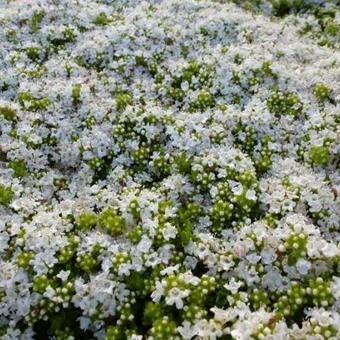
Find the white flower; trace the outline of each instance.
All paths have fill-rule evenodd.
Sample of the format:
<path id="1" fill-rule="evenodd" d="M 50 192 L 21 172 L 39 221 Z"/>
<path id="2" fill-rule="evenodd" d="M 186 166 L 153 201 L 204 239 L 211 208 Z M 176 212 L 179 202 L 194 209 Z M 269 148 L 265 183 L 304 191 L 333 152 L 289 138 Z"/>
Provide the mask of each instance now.
<path id="1" fill-rule="evenodd" d="M 68 271 L 61 270 L 56 276 L 62 280 L 62 281 L 66 281 L 70 274 L 70 273 L 69 269 Z"/>
<path id="2" fill-rule="evenodd" d="M 191 271 L 186 271 L 188 272 L 182 273 L 179 275 L 179 279 L 187 284 L 192 284 L 190 285 L 196 286 L 200 283 L 200 279 L 197 277 L 193 275 Z"/>
<path id="3" fill-rule="evenodd" d="M 152 252 L 154 253 L 149 254 L 145 263 L 147 266 L 154 267 L 161 262 L 161 260 L 159 256 L 156 252 Z"/>
<path id="4" fill-rule="evenodd" d="M 169 241 L 170 239 L 174 239 L 176 237 L 177 231 L 176 227 L 172 225 L 169 223 L 168 223 L 165 225 L 165 229 L 163 231 L 163 235 L 165 240 Z"/>
<path id="5" fill-rule="evenodd" d="M 261 257 L 262 256 L 260 256 L 255 253 L 251 253 L 245 257 L 247 258 L 247 259 L 250 263 L 255 264 L 260 261 Z"/>
<path id="6" fill-rule="evenodd" d="M 153 301 L 158 302 L 159 302 L 161 298 L 164 294 L 164 289 L 163 284 L 159 281 L 157 281 L 156 284 L 155 290 L 152 292 L 151 297 Z"/>
<path id="7" fill-rule="evenodd" d="M 50 286 L 48 286 L 45 291 L 43 295 L 48 298 L 51 298 L 55 296 L 55 290 Z"/>
<path id="8" fill-rule="evenodd" d="M 231 278 L 228 284 L 226 284 L 223 286 L 233 294 L 236 294 L 241 286 L 244 284 L 242 283 L 244 282 L 235 280 L 235 278 Z"/>
<path id="9" fill-rule="evenodd" d="M 85 317 L 79 317 L 78 319 L 80 322 L 80 327 L 82 330 L 86 330 L 88 329 L 91 322 L 91 320 L 89 318 Z"/>
<path id="10" fill-rule="evenodd" d="M 225 310 L 215 307 L 214 307 L 210 309 L 214 314 L 214 318 L 218 321 L 221 322 L 222 325 L 229 321 L 229 312 L 228 312 Z"/>
<path id="11" fill-rule="evenodd" d="M 217 324 L 212 318 L 208 321 L 203 319 L 203 320 L 198 321 L 195 326 L 198 328 L 198 335 L 201 337 L 207 337 L 210 339 L 214 340 L 221 336 L 222 334 L 221 326 L 218 322 Z"/>
<path id="12" fill-rule="evenodd" d="M 305 260 L 305 259 L 300 258 L 297 262 L 296 265 L 296 267 L 300 274 L 305 275 L 307 274 L 311 267 L 311 263 L 310 262 Z"/>
<path id="13" fill-rule="evenodd" d="M 261 254 L 262 262 L 265 264 L 270 264 L 274 262 L 276 260 L 277 256 L 277 255 L 274 249 L 272 248 L 267 248 L 263 250 L 262 249 Z"/>
<path id="14" fill-rule="evenodd" d="M 185 266 L 190 269 L 193 270 L 196 266 L 198 262 L 198 261 L 195 257 L 191 256 L 186 256 L 185 260 L 184 261 Z"/>
<path id="15" fill-rule="evenodd" d="M 229 257 L 222 255 L 221 255 L 219 259 L 218 264 L 224 271 L 229 271 L 229 269 L 233 267 L 234 263 Z"/>
<path id="16" fill-rule="evenodd" d="M 181 83 L 181 87 L 183 91 L 187 91 L 189 88 L 189 83 L 186 81 L 185 81 Z"/>
<path id="17" fill-rule="evenodd" d="M 241 183 L 237 183 L 236 185 L 231 188 L 233 193 L 238 196 L 242 194 L 243 192 L 243 187 Z"/>
<path id="18" fill-rule="evenodd" d="M 138 244 L 137 248 L 140 252 L 144 253 L 148 252 L 152 245 L 152 241 L 145 235 L 144 234 L 141 240 Z"/>
<path id="19" fill-rule="evenodd" d="M 179 270 L 180 266 L 178 263 L 177 265 L 173 266 L 169 266 L 165 268 L 165 269 L 160 272 L 162 276 L 163 275 L 170 275 L 175 273 Z"/>
<path id="20" fill-rule="evenodd" d="M 183 321 L 182 326 L 177 327 L 177 330 L 184 339 L 190 339 L 197 335 L 197 329 L 193 326 L 192 326 L 190 322 L 186 321 Z"/>
<path id="21" fill-rule="evenodd" d="M 169 290 L 165 299 L 165 300 L 168 305 L 172 305 L 175 304 L 177 309 L 182 309 L 183 307 L 183 299 L 190 295 L 190 290 L 187 289 L 183 290 L 182 290 L 176 287 L 174 287 Z"/>
<path id="22" fill-rule="evenodd" d="M 249 190 L 247 190 L 246 197 L 247 199 L 255 201 L 257 198 L 257 196 L 255 190 L 251 189 Z"/>
<path id="23" fill-rule="evenodd" d="M 334 276 L 332 281 L 331 286 L 332 293 L 335 299 L 340 299 L 340 277 L 338 277 Z"/>
<path id="24" fill-rule="evenodd" d="M 79 326 L 91 338 L 104 339 L 111 319 L 123 321 L 122 307 L 146 309 L 149 301 L 134 290 L 145 279 L 146 291 L 151 287 L 151 302 L 176 310 L 175 321 L 179 338 L 208 340 L 224 336 L 245 340 L 254 337 L 283 340 L 294 338 L 312 339 L 328 335 L 325 326 L 340 333 L 340 283 L 336 266 L 340 251 L 340 177 L 337 165 L 339 150 L 339 39 L 332 33 L 340 14 L 335 1 L 311 0 L 313 9 L 277 18 L 272 0 L 253 1 L 253 11 L 247 11 L 229 1 L 192 0 L 146 1 L 83 0 L 79 1 L 0 1 L 0 93 L 0 251 L 2 256 L 0 274 L 0 332 L 4 340 L 33 339 L 40 320 L 49 323 L 50 313 L 31 318 L 29 312 L 43 311 L 41 299 L 50 299 L 56 319 L 66 317 L 64 309 L 77 309 Z M 250 308 L 249 293 L 254 289 L 265 290 L 272 295 L 270 310 L 275 309 L 276 298 L 286 294 L 293 282 L 325 275 L 330 278 L 334 304 L 326 309 L 320 307 L 304 308 L 301 320 L 292 315 L 271 323 L 272 313 Z M 200 319 L 188 322 L 186 313 L 192 291 L 205 290 L 203 276 L 222 279 L 228 292 L 225 310 L 214 306 Z M 293 233 L 306 235 L 306 250 L 293 266 L 287 264 L 290 249 L 284 245 Z M 152 325 L 135 325 L 147 335 L 120 335 L 133 340 L 159 337 Z M 214 206 L 220 200 L 233 206 L 231 216 L 217 218 Z M 47 274 L 50 285 L 43 293 L 35 292 L 36 279 Z M 335 15 L 327 18 L 325 30 L 316 14 L 321 8 Z M 109 227 L 102 211 L 109 207 L 117 209 Z M 130 260 L 117 263 L 118 269 L 112 267 L 112 258 L 125 253 Z M 219 289 L 209 292 L 213 302 L 219 293 Z M 40 327 L 41 337 L 48 338 L 48 330 Z"/>
<path id="25" fill-rule="evenodd" d="M 329 258 L 334 257 L 340 254 L 340 250 L 335 244 L 331 243 L 326 243 L 326 241 L 324 245 L 321 249 L 321 250 L 325 256 Z"/>
<path id="26" fill-rule="evenodd" d="M 126 275 L 127 276 L 129 275 L 132 268 L 131 264 L 129 263 L 124 263 L 120 265 L 119 264 L 118 274 L 122 276 Z"/>
<path id="27" fill-rule="evenodd" d="M 143 336 L 141 335 L 133 335 L 131 336 L 130 337 L 129 335 L 128 340 L 142 340 L 143 338 Z"/>

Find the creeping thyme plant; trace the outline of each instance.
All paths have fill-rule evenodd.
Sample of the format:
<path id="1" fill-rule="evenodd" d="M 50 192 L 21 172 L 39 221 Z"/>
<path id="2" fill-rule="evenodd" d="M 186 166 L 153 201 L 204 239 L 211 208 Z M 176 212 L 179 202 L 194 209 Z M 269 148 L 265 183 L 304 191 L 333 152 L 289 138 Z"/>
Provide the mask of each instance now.
<path id="1" fill-rule="evenodd" d="M 0 339 L 32 339 L 172 340 L 179 339 L 340 339 L 340 158 L 339 154 L 340 96 L 340 12 L 335 1 L 279 0 L 220 1 L 206 0 L 2 0 L 0 7 Z"/>

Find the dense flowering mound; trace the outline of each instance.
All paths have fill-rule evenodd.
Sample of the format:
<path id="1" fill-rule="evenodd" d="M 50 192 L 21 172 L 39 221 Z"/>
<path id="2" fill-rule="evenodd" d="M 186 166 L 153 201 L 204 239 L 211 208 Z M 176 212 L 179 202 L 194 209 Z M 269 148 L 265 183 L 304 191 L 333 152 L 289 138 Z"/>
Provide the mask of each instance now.
<path id="1" fill-rule="evenodd" d="M 2 0 L 0 8 L 0 339 L 154 339 L 340 339 L 340 241 L 339 104 L 340 92 L 339 9 L 330 2 L 284 0 L 236 2 L 185 0 L 148 1 L 40 0 Z"/>

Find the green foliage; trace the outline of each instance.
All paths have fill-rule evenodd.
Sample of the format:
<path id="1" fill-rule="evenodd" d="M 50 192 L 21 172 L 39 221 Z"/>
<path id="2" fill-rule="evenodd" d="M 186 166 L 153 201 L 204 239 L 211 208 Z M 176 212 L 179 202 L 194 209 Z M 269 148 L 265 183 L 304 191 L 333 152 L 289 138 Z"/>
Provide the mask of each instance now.
<path id="1" fill-rule="evenodd" d="M 200 306 L 193 303 L 191 304 L 185 305 L 183 309 L 184 310 L 183 317 L 183 318 L 188 321 L 193 322 L 196 320 L 206 317 L 207 313 L 207 311 L 201 306 Z"/>
<path id="2" fill-rule="evenodd" d="M 109 23 L 109 19 L 106 14 L 105 12 L 100 12 L 102 13 L 99 13 L 96 17 L 94 21 L 94 24 L 100 26 L 104 26 L 108 24 Z"/>
<path id="3" fill-rule="evenodd" d="M 120 265 L 127 263 L 130 261 L 130 255 L 126 252 L 119 252 L 115 254 L 112 259 L 112 264 L 111 271 L 116 272 L 118 272 Z"/>
<path id="4" fill-rule="evenodd" d="M 279 16 L 277 17 L 282 17 L 292 12 L 292 11 L 299 12 L 302 8 L 303 10 L 304 0 L 271 0 L 273 8 L 274 15 Z"/>
<path id="5" fill-rule="evenodd" d="M 177 156 L 178 155 L 174 156 L 174 161 L 177 167 L 179 172 L 182 174 L 186 174 L 190 173 L 192 163 L 190 157 L 187 156 L 186 152 L 182 152 L 181 154 Z"/>
<path id="6" fill-rule="evenodd" d="M 0 106 L 0 116 L 2 116 L 7 120 L 12 121 L 16 121 L 16 111 L 13 109 L 7 106 Z"/>
<path id="7" fill-rule="evenodd" d="M 312 146 L 309 152 L 309 156 L 313 164 L 321 166 L 325 166 L 329 163 L 330 157 L 330 155 L 329 148 L 325 146 Z"/>
<path id="8" fill-rule="evenodd" d="M 0 184 L 0 204 L 3 205 L 7 206 L 12 200 L 14 196 L 14 193 L 11 186 L 6 186 L 2 184 Z"/>
<path id="9" fill-rule="evenodd" d="M 72 92 L 71 96 L 72 96 L 73 105 L 76 105 L 80 103 L 81 101 L 81 91 L 82 85 L 80 84 L 74 84 L 72 88 Z"/>
<path id="10" fill-rule="evenodd" d="M 55 37 L 52 33 L 49 37 L 50 45 L 51 50 L 57 51 L 62 49 L 65 48 L 65 44 L 75 42 L 76 38 L 76 36 L 73 28 L 68 26 L 67 26 L 63 28 L 62 36 L 57 35 L 59 36 Z"/>
<path id="11" fill-rule="evenodd" d="M 46 14 L 45 11 L 41 10 L 42 11 L 35 11 L 29 23 L 29 26 L 32 33 L 36 33 L 40 28 L 40 25 L 42 21 Z"/>
<path id="12" fill-rule="evenodd" d="M 119 327 L 111 325 L 107 328 L 105 340 L 118 340 L 122 338 L 121 335 L 121 331 Z"/>
<path id="13" fill-rule="evenodd" d="M 215 222 L 223 224 L 225 222 L 232 216 L 232 211 L 234 207 L 230 202 L 226 202 L 219 200 L 221 201 L 217 201 L 212 208 L 212 218 Z"/>
<path id="14" fill-rule="evenodd" d="M 14 172 L 13 176 L 16 178 L 20 178 L 26 176 L 28 171 L 26 163 L 24 160 L 13 160 L 9 162 L 9 166 Z"/>
<path id="15" fill-rule="evenodd" d="M 18 99 L 20 106 L 21 104 L 22 109 L 26 109 L 27 111 L 31 111 L 35 112 L 40 111 L 48 109 L 47 108 L 51 103 L 50 99 L 48 98 L 43 98 L 37 99 L 39 98 L 34 98 L 32 94 L 29 92 L 22 92 L 18 94 Z"/>
<path id="16" fill-rule="evenodd" d="M 292 316 L 300 310 L 303 309 L 307 302 L 306 289 L 300 283 L 296 282 L 292 282 L 292 286 L 288 289 L 287 293 L 280 296 L 278 300 L 274 303 L 274 307 L 277 312 L 278 317 L 280 318 Z"/>
<path id="17" fill-rule="evenodd" d="M 97 171 L 101 171 L 104 167 L 105 163 L 103 159 L 98 157 L 97 157 L 89 160 L 89 165 L 92 170 Z"/>
<path id="18" fill-rule="evenodd" d="M 168 156 L 163 154 L 160 154 L 152 160 L 151 164 L 153 167 L 153 171 L 157 179 L 163 178 L 169 176 L 171 172 L 171 166 L 170 161 Z"/>
<path id="19" fill-rule="evenodd" d="M 337 334 L 337 329 L 332 325 L 328 325 L 320 324 L 316 321 L 318 320 L 313 319 L 311 322 L 312 324 L 312 334 L 316 337 L 320 337 L 320 336 L 324 339 L 329 339 L 336 338 Z"/>
<path id="20" fill-rule="evenodd" d="M 38 48 L 36 47 L 29 47 L 25 49 L 27 50 L 26 51 L 27 57 L 33 61 L 35 61 L 39 60 L 40 56 L 40 52 Z"/>

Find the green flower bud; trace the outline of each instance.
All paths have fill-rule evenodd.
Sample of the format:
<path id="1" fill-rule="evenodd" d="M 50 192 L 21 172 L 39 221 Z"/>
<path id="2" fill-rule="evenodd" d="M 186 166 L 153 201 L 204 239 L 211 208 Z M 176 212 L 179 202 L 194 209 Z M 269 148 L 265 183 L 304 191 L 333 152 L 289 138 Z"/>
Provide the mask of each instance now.
<path id="1" fill-rule="evenodd" d="M 198 305 L 196 305 L 192 303 L 193 304 L 187 305 L 186 304 L 183 308 L 184 313 L 183 314 L 183 318 L 188 321 L 193 322 L 196 320 L 199 320 L 203 318 L 207 315 L 207 311 L 205 309 Z"/>
<path id="2" fill-rule="evenodd" d="M 258 289 L 256 288 L 251 292 L 250 297 L 250 302 L 252 306 L 255 310 L 259 309 L 262 307 L 266 307 L 268 306 L 270 302 L 269 297 L 267 292 L 261 289 Z"/>
<path id="3" fill-rule="evenodd" d="M 306 292 L 308 295 L 313 304 L 317 306 L 328 307 L 332 305 L 334 301 L 334 298 L 331 289 L 331 282 L 320 277 L 317 278 L 308 280 L 308 286 L 307 284 Z"/>
<path id="4" fill-rule="evenodd" d="M 163 315 L 162 305 L 157 303 L 151 302 L 147 302 L 145 306 L 143 317 L 143 323 L 146 325 L 151 325 L 154 321 L 155 320 L 160 319 Z"/>
<path id="5" fill-rule="evenodd" d="M 268 110 L 272 113 L 279 114 L 277 115 L 286 114 L 296 117 L 302 112 L 303 106 L 298 96 L 290 92 L 274 92 L 268 100 L 267 103 Z"/>
<path id="6" fill-rule="evenodd" d="M 94 257 L 92 253 L 88 253 L 86 254 L 82 254 L 78 256 L 77 256 L 76 260 L 77 262 L 77 266 L 84 271 L 88 273 L 94 272 L 97 266 L 99 265 L 100 261 L 95 257 Z"/>
<path id="7" fill-rule="evenodd" d="M 215 103 L 214 97 L 208 92 L 204 90 L 200 91 L 197 96 L 195 101 L 190 104 L 191 109 L 195 110 L 195 109 L 203 111 L 204 110 L 210 107 L 213 107 Z"/>
<path id="8" fill-rule="evenodd" d="M 174 339 L 176 335 L 177 337 L 176 323 L 169 318 L 168 316 L 164 316 L 163 318 L 158 319 L 153 322 L 152 327 L 150 331 L 151 335 L 156 340 L 165 340 Z"/>
<path id="9" fill-rule="evenodd" d="M 34 258 L 34 254 L 32 251 L 28 250 L 29 251 L 23 251 L 17 254 L 16 258 L 16 262 L 19 267 L 25 269 L 23 270 L 29 271 L 31 268 L 30 261 Z"/>
<path id="10" fill-rule="evenodd" d="M 298 233 L 292 232 L 284 244 L 285 251 L 287 252 L 288 260 L 288 265 L 293 266 L 291 265 L 295 265 L 297 261 L 301 258 L 305 257 L 307 252 L 307 243 L 308 239 L 306 235 L 302 233 L 296 234 Z"/>
<path id="11" fill-rule="evenodd" d="M 132 104 L 133 100 L 132 94 L 128 93 L 118 93 L 116 97 L 116 107 L 118 111 L 120 111 L 124 110 L 127 106 Z"/>
<path id="12" fill-rule="evenodd" d="M 314 95 L 318 98 L 318 100 L 323 102 L 324 101 L 328 99 L 329 99 L 330 95 L 331 95 L 331 91 L 327 85 L 321 83 L 314 85 L 314 89 L 313 91 Z"/>
<path id="13" fill-rule="evenodd" d="M 50 284 L 49 280 L 46 275 L 40 275 L 42 276 L 38 276 L 34 277 L 33 282 L 33 290 L 37 292 L 42 294 L 43 293 L 47 290 L 46 289 Z"/>
<path id="14" fill-rule="evenodd" d="M 130 202 L 130 203 L 127 210 L 128 210 L 129 213 L 131 213 L 135 220 L 139 220 L 140 218 L 140 209 L 139 204 L 137 199 L 135 199 Z"/>
<path id="15" fill-rule="evenodd" d="M 116 236 L 123 233 L 124 232 L 126 228 L 126 224 L 124 218 L 118 215 L 116 210 L 112 208 L 105 208 L 107 209 L 103 210 L 99 216 L 99 223 L 101 227 L 107 231 L 110 235 L 115 236 Z"/>
<path id="16" fill-rule="evenodd" d="M 82 230 L 87 230 L 91 229 L 96 226 L 97 222 L 97 215 L 93 212 L 83 212 L 79 217 L 77 221 L 77 229 Z"/>
<path id="17" fill-rule="evenodd" d="M 143 231 L 141 226 L 136 226 L 138 227 L 133 228 L 127 235 L 129 239 L 130 239 L 133 244 L 138 244 L 142 238 L 143 234 Z"/>

